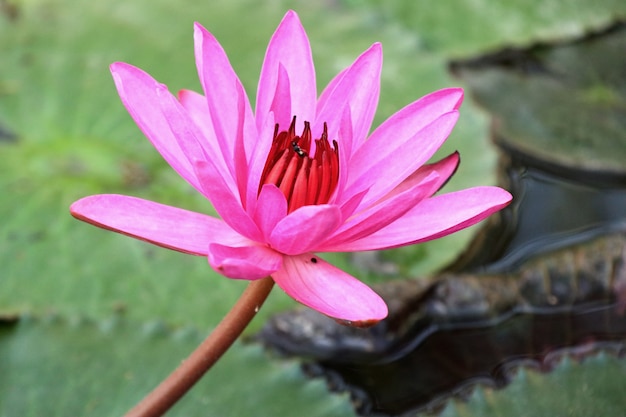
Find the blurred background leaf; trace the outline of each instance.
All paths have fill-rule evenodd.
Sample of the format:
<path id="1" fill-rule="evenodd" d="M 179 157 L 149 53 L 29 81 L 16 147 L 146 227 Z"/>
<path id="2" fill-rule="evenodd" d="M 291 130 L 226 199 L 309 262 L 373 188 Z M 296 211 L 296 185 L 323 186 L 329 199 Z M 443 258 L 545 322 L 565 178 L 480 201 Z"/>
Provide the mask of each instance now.
<path id="1" fill-rule="evenodd" d="M 0 327 L 0 363 L 3 367 L 0 382 L 0 408 L 5 416 L 121 416 L 153 387 L 154 382 L 163 379 L 193 349 L 202 341 L 204 335 L 192 328 L 183 328 L 173 332 L 157 321 L 137 327 L 116 319 L 98 322 L 49 316 L 41 320 L 26 317 L 18 324 Z M 346 395 L 329 396 L 323 381 L 308 382 L 295 361 L 275 361 L 258 346 L 238 345 L 211 370 L 211 378 L 205 378 L 181 401 L 172 408 L 170 415 L 193 416 L 213 415 L 224 416 L 250 416 L 255 415 L 280 416 L 293 415 L 294 410 L 306 410 L 306 416 L 339 416 L 352 414 Z M 23 372 L 26 368 L 37 371 Z"/>

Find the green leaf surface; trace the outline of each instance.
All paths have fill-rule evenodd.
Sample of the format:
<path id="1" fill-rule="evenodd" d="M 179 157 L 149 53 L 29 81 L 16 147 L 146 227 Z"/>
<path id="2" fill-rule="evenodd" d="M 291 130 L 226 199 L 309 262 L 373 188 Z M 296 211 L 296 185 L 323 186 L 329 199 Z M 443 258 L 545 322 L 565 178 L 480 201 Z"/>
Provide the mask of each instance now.
<path id="1" fill-rule="evenodd" d="M 449 403 L 442 413 L 440 417 L 518 417 L 531 416 L 540 417 L 545 416 L 556 417 L 560 416 L 577 417 L 597 416 L 610 417 L 622 417 L 626 408 L 626 399 L 623 382 L 626 378 L 626 361 L 608 353 L 601 353 L 586 359 L 581 363 L 568 357 L 562 358 L 552 371 L 546 374 L 531 369 L 519 368 L 511 384 L 501 390 L 484 387 L 477 387 L 466 402 L 458 400 Z"/>
<path id="2" fill-rule="evenodd" d="M 172 332 L 159 322 L 141 326 L 134 325 L 124 320 L 112 319 L 95 322 L 50 317 L 44 320 L 24 318 L 15 325 L 0 324 L 0 417 L 69 416 L 119 416 L 124 414 L 176 367 L 178 363 L 199 344 L 203 336 L 188 328 Z M 311 381 L 304 378 L 296 361 L 275 362 L 258 346 L 247 346 L 238 342 L 199 384 L 166 415 L 175 416 L 281 416 L 294 415 L 294 410 L 306 410 L 306 416 L 353 416 L 347 395 L 330 395 L 322 380 Z"/>
<path id="3" fill-rule="evenodd" d="M 624 176 L 626 155 L 626 56 L 626 25 L 618 24 L 606 30 L 572 41 L 553 44 L 537 44 L 525 49 L 509 50 L 454 64 L 455 71 L 470 87 L 471 94 L 494 118 L 494 135 L 498 144 L 535 159 L 548 166 L 556 166 L 591 172 L 607 172 Z"/>
<path id="4" fill-rule="evenodd" d="M 590 30 L 607 25 L 614 21 L 626 17 L 626 3 L 620 0 L 599 0 L 592 2 L 572 0 L 555 0 L 548 2 L 521 0 L 512 0 L 496 2 L 488 0 L 450 0 L 443 2 L 434 2 L 426 0 L 402 1 L 366 0 L 367 4 L 375 8 L 374 16 L 390 25 L 399 25 L 417 35 L 423 48 L 443 52 L 457 57 L 474 55 L 492 49 L 498 49 L 505 45 L 523 45 L 541 40 L 550 40 L 577 37 Z M 363 4 L 354 0 L 355 8 Z"/>

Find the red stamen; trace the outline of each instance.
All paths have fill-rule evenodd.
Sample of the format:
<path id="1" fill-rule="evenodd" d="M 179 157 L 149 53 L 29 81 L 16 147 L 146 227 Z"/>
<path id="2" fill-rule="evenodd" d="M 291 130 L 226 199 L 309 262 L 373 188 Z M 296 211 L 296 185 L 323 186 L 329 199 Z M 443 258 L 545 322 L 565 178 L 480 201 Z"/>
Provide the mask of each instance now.
<path id="1" fill-rule="evenodd" d="M 319 179 L 318 166 L 316 163 L 312 163 L 310 169 L 306 201 L 306 205 L 312 205 L 316 204 L 316 199 L 318 195 L 319 189 Z"/>
<path id="2" fill-rule="evenodd" d="M 320 188 L 318 194 L 318 201 L 323 201 L 327 199 L 332 191 L 332 182 L 331 173 L 329 169 L 330 165 L 326 152 L 321 153 L 321 181 Z"/>
<path id="3" fill-rule="evenodd" d="M 303 162 L 297 174 L 291 198 L 289 201 L 289 212 L 295 210 L 295 207 L 301 207 L 306 205 L 307 199 L 309 167 L 310 163 L 310 159 L 305 157 Z"/>
<path id="4" fill-rule="evenodd" d="M 278 158 L 273 165 L 269 165 L 270 171 L 264 174 L 266 178 L 264 184 L 269 183 L 279 185 L 281 182 L 289 160 L 289 153 L 285 150 Z M 266 163 L 266 169 L 268 166 Z"/>
<path id="5" fill-rule="evenodd" d="M 282 191 L 288 202 L 288 211 L 291 212 L 305 205 L 326 204 L 329 200 L 338 184 L 339 169 L 338 144 L 334 140 L 332 147 L 328 140 L 327 126 L 325 123 L 321 138 L 315 140 L 315 153 L 311 156 L 312 135 L 309 122 L 305 122 L 301 137 L 295 135 L 295 115 L 287 131 L 278 131 L 280 126 L 276 125 L 272 146 L 268 155 L 259 187 L 259 192 L 264 184 L 274 184 Z"/>
<path id="6" fill-rule="evenodd" d="M 295 158 L 291 158 L 282 178 L 280 184 L 276 184 L 283 193 L 287 198 L 289 202 L 295 180 L 296 174 L 298 170 L 298 162 Z"/>

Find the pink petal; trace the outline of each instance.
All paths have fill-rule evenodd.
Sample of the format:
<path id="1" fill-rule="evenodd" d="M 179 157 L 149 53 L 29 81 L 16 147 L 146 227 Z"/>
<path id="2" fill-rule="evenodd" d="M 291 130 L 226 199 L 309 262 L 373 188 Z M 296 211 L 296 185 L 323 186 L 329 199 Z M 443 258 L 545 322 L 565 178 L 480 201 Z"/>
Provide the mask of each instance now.
<path id="1" fill-rule="evenodd" d="M 350 219 L 351 217 L 359 206 L 363 198 L 367 192 L 367 190 L 365 190 L 356 194 L 348 200 L 342 203 L 340 207 L 343 219 Z"/>
<path id="2" fill-rule="evenodd" d="M 350 166 L 350 183 L 353 183 L 363 176 L 367 175 L 373 163 L 386 159 L 391 155 L 395 155 L 399 153 L 404 153 L 403 146 L 421 130 L 432 123 L 443 115 L 458 109 L 462 101 L 463 95 L 463 89 L 443 89 L 427 95 L 398 111 L 377 128 L 355 153 Z M 422 155 L 419 153 L 412 156 Z"/>
<path id="3" fill-rule="evenodd" d="M 294 114 L 292 108 L 290 80 L 287 71 L 283 65 L 279 63 L 278 68 L 278 75 L 276 85 L 276 89 L 274 93 L 274 99 L 271 104 L 269 111 L 262 113 L 257 113 L 257 119 L 267 121 L 267 118 L 271 115 L 272 117 L 279 126 L 280 131 L 288 129 Z"/>
<path id="4" fill-rule="evenodd" d="M 248 185 L 246 207 L 247 213 L 253 213 L 257 204 L 257 200 L 261 178 L 266 161 L 271 148 L 275 125 L 274 122 L 273 113 L 270 113 L 266 119 L 265 126 L 259 130 L 259 137 L 250 158 L 248 168 Z"/>
<path id="5" fill-rule="evenodd" d="M 211 244 L 209 247 L 209 264 L 218 272 L 229 278 L 238 279 L 254 280 L 263 278 L 268 276 L 281 268 L 282 264 L 282 256 L 273 250 L 263 246 L 256 245 L 237 247 L 228 246 L 217 244 Z"/>
<path id="6" fill-rule="evenodd" d="M 395 152 L 382 155 L 369 155 L 370 161 L 368 171 L 361 171 L 361 177 L 354 177 L 351 163 L 347 187 L 353 194 L 365 189 L 370 190 L 361 203 L 361 207 L 366 207 L 382 198 L 414 172 L 432 156 L 445 140 L 453 128 L 458 118 L 458 110 L 443 115 L 408 138 L 396 137 L 389 137 L 387 147 Z M 368 141 L 361 149 L 367 146 Z M 355 156 L 352 162 L 359 157 Z"/>
<path id="7" fill-rule="evenodd" d="M 270 236 L 277 223 L 287 215 L 288 206 L 286 198 L 279 188 L 272 184 L 263 185 L 256 207 L 254 215 L 254 220 L 263 233 L 265 240 L 269 241 Z"/>
<path id="8" fill-rule="evenodd" d="M 218 241 L 227 244 L 242 244 L 249 242 L 230 228 L 222 221 L 213 217 L 202 214 L 133 197 L 120 195 L 94 195 L 78 200 L 71 205 L 70 211 L 73 216 L 96 226 L 123 234 L 170 249 L 195 255 L 208 255 L 209 243 Z"/>
<path id="9" fill-rule="evenodd" d="M 275 113 L 275 121 L 283 128 L 288 128 L 293 115 L 297 116 L 298 120 L 296 131 L 301 132 L 304 121 L 314 121 L 317 95 L 314 66 L 309 41 L 305 31 L 301 24 L 297 14 L 293 11 L 288 11 L 279 25 L 269 42 L 262 68 L 258 86 L 256 110 L 257 128 L 261 128 L 265 123 L 265 117 L 271 111 L 276 111 L 276 104 L 281 100 L 290 100 L 290 115 L 283 112 Z M 282 93 L 283 89 L 277 89 L 281 65 L 285 69 L 289 82 L 290 95 L 286 97 L 275 97 L 277 91 Z"/>
<path id="10" fill-rule="evenodd" d="M 217 212 L 228 225 L 239 233 L 254 241 L 263 242 L 263 235 L 255 223 L 244 209 L 239 199 L 233 195 L 223 177 L 223 173 L 219 171 L 215 165 L 208 161 L 199 161 L 195 164 L 196 174 L 200 180 L 203 192 L 211 202 Z"/>
<path id="11" fill-rule="evenodd" d="M 235 169 L 235 175 L 240 201 L 245 205 L 247 201 L 248 173 L 248 157 L 246 151 L 245 136 L 253 134 L 256 141 L 257 132 L 246 132 L 246 117 L 239 117 L 236 132 L 234 138 L 235 143 L 233 160 Z M 249 104 L 242 85 L 236 84 L 238 111 L 241 116 L 246 113 L 245 109 Z M 252 149 L 251 147 L 248 152 Z"/>
<path id="12" fill-rule="evenodd" d="M 377 42 L 358 57 L 348 69 L 340 74 L 340 79 L 336 82 L 331 82 L 332 91 L 327 93 L 326 90 L 323 95 L 324 100 L 319 103 L 315 125 L 313 125 L 313 133 L 321 133 L 325 121 L 328 126 L 329 138 L 339 138 L 340 120 L 343 115 L 345 106 L 349 106 L 352 119 L 352 148 L 342 149 L 342 152 L 347 152 L 350 156 L 353 150 L 365 140 L 370 129 L 378 103 L 380 87 L 380 77 L 382 65 L 382 46 Z"/>
<path id="13" fill-rule="evenodd" d="M 166 88 L 142 70 L 124 63 L 113 63 L 110 68 L 121 100 L 140 129 L 164 158 L 178 174 L 197 189 L 201 189 L 188 155 L 181 148 L 179 140 L 171 129 L 160 105 L 161 99 L 158 94 L 164 94 Z"/>
<path id="14" fill-rule="evenodd" d="M 274 280 L 286 293 L 299 302 L 324 314 L 352 325 L 363 327 L 374 324 L 387 316 L 388 312 L 387 307 L 382 298 L 367 286 L 352 276 L 326 262 L 322 259 L 312 254 L 305 254 L 296 256 L 284 256 L 283 267 L 272 275 Z"/>
<path id="15" fill-rule="evenodd" d="M 345 75 L 351 67 L 351 65 L 341 71 L 329 82 L 320 95 L 317 104 L 317 113 L 319 113 L 322 108 L 326 106 L 326 104 L 333 95 L 333 93 L 338 84 L 340 83 Z"/>
<path id="16" fill-rule="evenodd" d="M 187 90 L 181 90 L 178 95 L 179 101 L 186 111 L 190 118 L 200 130 L 204 139 L 202 144 L 207 154 L 209 159 L 219 166 L 222 172 L 230 172 L 230 168 L 224 159 L 224 156 L 220 147 L 212 124 L 207 102 L 204 96 L 193 91 Z M 235 178 L 231 176 L 233 183 L 232 189 L 235 191 L 237 188 L 234 184 Z"/>
<path id="17" fill-rule="evenodd" d="M 435 171 L 438 175 L 437 181 L 432 183 L 432 191 L 429 196 L 433 194 L 444 186 L 447 181 L 454 173 L 459 165 L 460 159 L 458 152 L 454 152 L 441 160 L 431 164 L 427 164 L 422 166 L 396 187 L 383 198 L 386 199 L 390 198 L 412 187 L 421 182 L 428 176 Z"/>
<path id="18" fill-rule="evenodd" d="M 222 173 L 222 179 L 232 194 L 235 196 L 241 195 L 241 188 L 245 188 L 245 182 L 231 176 L 226 168 L 226 164 L 220 152 L 212 146 L 208 142 L 182 105 L 165 89 L 163 88 L 157 90 L 157 95 L 160 102 L 163 115 L 166 119 L 174 136 L 178 139 L 180 148 L 193 165 L 196 161 L 209 160 L 217 166 L 217 170 Z M 244 179 L 246 171 L 243 168 L 243 173 Z M 237 166 L 237 160 L 235 160 L 235 166 Z M 217 144 L 214 140 L 212 144 Z"/>
<path id="19" fill-rule="evenodd" d="M 397 194 L 364 211 L 357 214 L 343 225 L 329 240 L 335 243 L 357 240 L 371 234 L 393 222 L 432 194 L 433 184 L 438 182 L 439 175 L 433 171 L 425 178 L 420 182 L 413 185 L 413 187 Z"/>
<path id="20" fill-rule="evenodd" d="M 282 253 L 289 255 L 294 255 L 314 250 L 317 245 L 333 233 L 339 226 L 342 219 L 339 207 L 332 205 L 315 205 L 313 206 L 304 206 L 291 213 L 277 224 L 270 236 L 269 242 L 272 248 Z"/>
<path id="21" fill-rule="evenodd" d="M 512 198 L 511 194 L 501 188 L 485 186 L 466 189 L 460 191 L 439 195 L 425 200 L 397 220 L 381 230 L 359 240 L 333 245 L 331 241 L 319 251 L 353 251 L 385 249 L 423 242 L 442 237 L 475 224 L 509 204 Z"/>
<path id="22" fill-rule="evenodd" d="M 200 80 L 203 87 L 208 106 L 211 119 L 219 145 L 233 177 L 237 177 L 234 164 L 235 152 L 243 152 L 247 157 L 251 153 L 254 143 L 257 139 L 254 117 L 248 100 L 244 92 L 242 97 L 243 88 L 227 57 L 225 52 L 214 36 L 200 25 L 196 23 L 194 27 L 194 40 L 196 63 Z M 242 125 L 245 144 L 245 149 L 236 151 L 237 136 Z"/>
<path id="23" fill-rule="evenodd" d="M 188 90 L 180 90 L 178 93 L 178 98 L 180 103 L 187 111 L 190 117 L 201 130 L 209 143 L 214 148 L 218 148 L 214 130 L 211 120 L 208 105 L 204 96 L 194 91 Z"/>

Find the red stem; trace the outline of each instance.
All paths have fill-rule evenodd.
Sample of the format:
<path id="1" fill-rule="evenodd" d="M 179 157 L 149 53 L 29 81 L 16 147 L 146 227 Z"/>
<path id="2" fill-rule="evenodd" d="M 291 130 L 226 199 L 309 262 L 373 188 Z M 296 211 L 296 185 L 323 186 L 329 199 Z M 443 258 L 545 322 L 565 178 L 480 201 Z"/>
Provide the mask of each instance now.
<path id="1" fill-rule="evenodd" d="M 238 301 L 212 332 L 188 358 L 137 405 L 127 413 L 125 417 L 154 417 L 161 416 L 170 408 L 207 372 L 238 338 L 258 311 L 269 294 L 273 286 L 274 282 L 270 276 L 260 280 L 252 281 L 248 286 Z"/>

